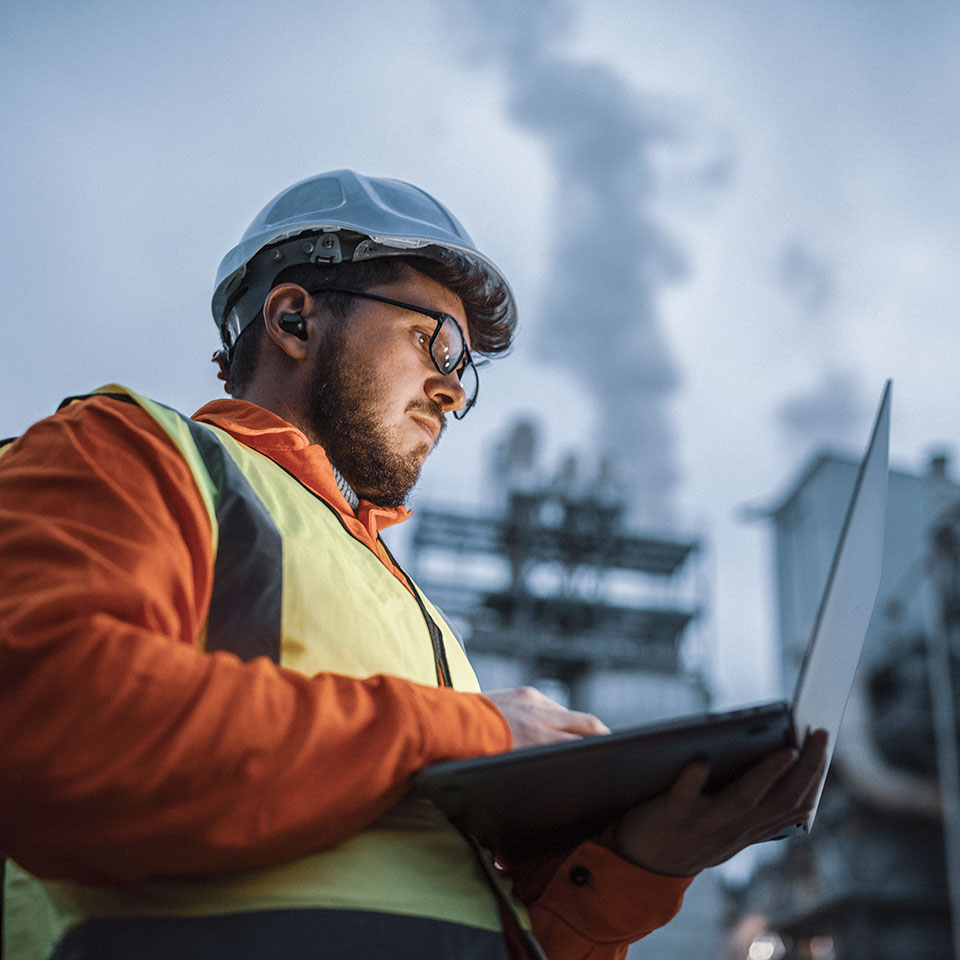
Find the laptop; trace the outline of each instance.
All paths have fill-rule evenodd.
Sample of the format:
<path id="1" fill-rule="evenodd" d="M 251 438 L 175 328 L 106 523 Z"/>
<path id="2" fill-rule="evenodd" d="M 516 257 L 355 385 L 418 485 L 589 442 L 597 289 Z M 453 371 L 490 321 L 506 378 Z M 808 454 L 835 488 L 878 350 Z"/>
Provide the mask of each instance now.
<path id="1" fill-rule="evenodd" d="M 507 753 L 431 765 L 414 776 L 413 785 L 445 812 L 456 826 L 501 855 L 526 856 L 561 852 L 601 832 L 637 804 L 667 790 L 687 763 L 706 757 L 712 767 L 707 791 L 719 789 L 771 752 L 785 746 L 801 747 L 810 730 L 825 729 L 829 735 L 827 761 L 829 765 L 879 586 L 882 564 L 887 490 L 891 381 L 886 382 L 868 446 L 860 466 L 792 699 L 653 723 L 597 737 L 517 750 Z M 817 807 L 807 822 L 780 836 L 811 828 Z"/>

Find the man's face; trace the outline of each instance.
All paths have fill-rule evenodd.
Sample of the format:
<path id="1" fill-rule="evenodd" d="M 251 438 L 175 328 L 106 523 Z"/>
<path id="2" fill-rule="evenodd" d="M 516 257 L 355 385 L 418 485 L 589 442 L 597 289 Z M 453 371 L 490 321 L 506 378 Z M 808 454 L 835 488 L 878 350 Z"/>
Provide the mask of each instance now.
<path id="1" fill-rule="evenodd" d="M 445 414 L 461 407 L 465 399 L 456 374 L 442 375 L 434 365 L 427 346 L 437 323 L 427 316 L 395 306 L 357 298 L 346 320 L 332 319 L 317 354 L 308 401 L 309 425 L 334 465 L 361 497 L 382 506 L 400 506 L 419 477 L 420 469 L 445 427 Z M 469 338 L 462 302 L 454 294 L 433 280 L 407 269 L 403 280 L 371 288 L 370 292 L 453 315 Z"/>

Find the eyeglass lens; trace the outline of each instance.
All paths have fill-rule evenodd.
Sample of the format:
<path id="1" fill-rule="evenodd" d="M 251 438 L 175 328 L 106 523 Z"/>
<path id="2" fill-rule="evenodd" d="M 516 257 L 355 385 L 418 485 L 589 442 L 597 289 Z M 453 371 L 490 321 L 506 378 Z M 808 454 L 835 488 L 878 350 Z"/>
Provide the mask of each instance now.
<path id="1" fill-rule="evenodd" d="M 431 347 L 431 353 L 439 371 L 445 375 L 455 370 L 462 359 L 465 345 L 459 329 L 451 317 L 444 317 L 434 335 Z"/>
<path id="2" fill-rule="evenodd" d="M 445 317 L 440 324 L 431 342 L 431 355 L 439 371 L 445 375 L 456 370 L 465 357 L 465 343 L 460 329 L 453 318 Z M 478 389 L 478 375 L 472 362 L 467 362 L 462 369 L 457 372 L 466 400 L 463 414 L 475 401 Z"/>

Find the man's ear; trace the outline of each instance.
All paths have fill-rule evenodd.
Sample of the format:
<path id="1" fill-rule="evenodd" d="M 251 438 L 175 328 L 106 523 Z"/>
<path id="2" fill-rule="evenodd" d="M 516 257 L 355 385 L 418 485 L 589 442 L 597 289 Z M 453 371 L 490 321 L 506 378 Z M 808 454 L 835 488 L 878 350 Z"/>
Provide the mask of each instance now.
<path id="1" fill-rule="evenodd" d="M 266 330 L 270 337 L 284 353 L 294 360 L 303 360 L 308 356 L 310 335 L 317 333 L 315 320 L 312 316 L 313 308 L 313 300 L 304 288 L 291 283 L 277 285 L 269 293 L 264 304 L 263 313 Z"/>

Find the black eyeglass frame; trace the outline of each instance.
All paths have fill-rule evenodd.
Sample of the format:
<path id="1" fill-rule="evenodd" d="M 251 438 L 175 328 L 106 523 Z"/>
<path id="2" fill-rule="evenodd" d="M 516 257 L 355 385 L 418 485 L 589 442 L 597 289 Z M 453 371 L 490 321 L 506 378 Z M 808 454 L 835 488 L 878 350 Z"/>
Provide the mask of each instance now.
<path id="1" fill-rule="evenodd" d="M 395 306 L 428 316 L 436 321 L 437 325 L 429 341 L 428 351 L 436 370 L 444 376 L 448 375 L 441 367 L 434 354 L 434 344 L 445 322 L 452 322 L 460 335 L 462 343 L 462 353 L 458 358 L 454 369 L 457 374 L 458 380 L 462 381 L 463 373 L 468 366 L 472 368 L 477 385 L 472 398 L 467 398 L 464 408 L 452 412 L 457 420 L 463 419 L 476 402 L 479 391 L 479 377 L 476 365 L 472 359 L 463 330 L 456 318 L 449 314 L 368 292 L 336 287 L 327 287 L 308 291 L 311 296 L 323 293 L 340 294 L 367 299 Z"/>

